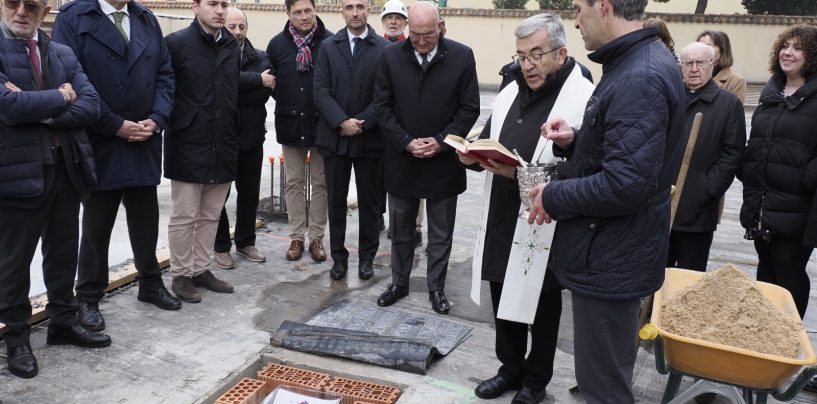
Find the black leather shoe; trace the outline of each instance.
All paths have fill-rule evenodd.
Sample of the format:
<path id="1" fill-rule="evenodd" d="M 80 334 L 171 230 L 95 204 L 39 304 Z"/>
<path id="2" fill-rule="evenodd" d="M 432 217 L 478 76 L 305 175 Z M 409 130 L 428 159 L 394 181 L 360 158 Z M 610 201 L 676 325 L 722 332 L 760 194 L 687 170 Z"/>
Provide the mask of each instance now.
<path id="1" fill-rule="evenodd" d="M 334 262 L 332 267 L 330 271 L 330 275 L 331 279 L 336 280 L 340 280 L 345 278 L 348 268 L 348 264 L 347 260 L 339 260 Z"/>
<path id="2" fill-rule="evenodd" d="M 529 387 L 522 387 L 512 399 L 511 404 L 534 404 L 538 403 L 544 399 L 546 395 L 546 389 L 544 389 L 537 391 Z"/>
<path id="3" fill-rule="evenodd" d="M 96 303 L 92 303 L 78 302 L 77 316 L 81 325 L 86 329 L 92 331 L 101 331 L 105 329 L 105 321 L 99 310 L 98 302 Z"/>
<path id="4" fill-rule="evenodd" d="M 16 376 L 23 378 L 32 378 L 38 374 L 38 366 L 37 361 L 33 354 L 30 344 L 24 344 L 11 348 L 7 350 L 8 358 L 8 368 L 10 372 Z"/>
<path id="5" fill-rule="evenodd" d="M 111 345 L 111 338 L 107 335 L 97 332 L 90 331 L 86 329 L 78 323 L 71 326 L 64 326 L 53 324 L 49 326 L 47 334 L 47 343 L 50 345 L 74 345 L 89 348 L 97 348 L 106 347 Z"/>
<path id="6" fill-rule="evenodd" d="M 434 311 L 440 314 L 448 314 L 450 309 L 450 305 L 445 295 L 443 290 L 438 290 L 434 291 L 429 291 L 429 299 L 432 303 L 432 307 Z"/>
<path id="7" fill-rule="evenodd" d="M 519 389 L 521 385 L 519 381 L 509 381 L 499 375 L 497 375 L 489 379 L 482 381 L 475 389 L 475 395 L 480 398 L 485 399 L 493 399 L 499 397 L 507 391 Z"/>
<path id="8" fill-rule="evenodd" d="M 370 279 L 373 275 L 373 265 L 372 261 L 368 260 L 362 260 L 359 265 L 359 278 L 365 280 Z"/>
<path id="9" fill-rule="evenodd" d="M 140 286 L 137 298 L 140 301 L 153 304 L 161 309 L 168 310 L 179 310 L 182 305 L 180 300 L 168 292 L 166 288 L 162 285 L 154 288 L 149 288 Z"/>
<path id="10" fill-rule="evenodd" d="M 384 293 L 380 295 L 377 301 L 378 306 L 385 307 L 390 306 L 397 302 L 400 299 L 407 296 L 409 292 L 408 287 L 399 286 L 392 283 Z"/>

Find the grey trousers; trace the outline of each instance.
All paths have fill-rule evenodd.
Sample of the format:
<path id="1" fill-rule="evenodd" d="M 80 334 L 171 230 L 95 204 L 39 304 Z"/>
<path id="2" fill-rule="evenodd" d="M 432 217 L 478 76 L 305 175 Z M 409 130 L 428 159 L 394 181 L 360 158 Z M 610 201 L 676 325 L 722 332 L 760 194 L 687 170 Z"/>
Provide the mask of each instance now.
<path id="1" fill-rule="evenodd" d="M 575 372 L 580 392 L 588 404 L 620 404 L 635 403 L 631 387 L 636 352 L 634 342 L 636 337 L 640 299 L 619 301 L 597 299 L 572 293 L 572 302 L 574 329 L 574 352 Z"/>

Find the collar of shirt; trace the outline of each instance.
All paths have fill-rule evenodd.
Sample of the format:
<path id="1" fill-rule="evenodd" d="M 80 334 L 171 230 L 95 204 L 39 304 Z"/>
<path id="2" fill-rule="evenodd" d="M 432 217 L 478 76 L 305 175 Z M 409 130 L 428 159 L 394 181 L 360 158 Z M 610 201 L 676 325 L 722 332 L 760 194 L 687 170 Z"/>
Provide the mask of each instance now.
<path id="1" fill-rule="evenodd" d="M 365 40 L 368 35 L 368 26 L 361 35 L 357 36 L 356 36 L 347 28 L 346 27 L 348 39 L 351 48 L 354 48 L 354 41 L 353 43 L 354 38 L 358 37 L 362 39 L 363 40 Z"/>
<path id="2" fill-rule="evenodd" d="M 433 59 L 436 54 L 439 45 L 436 45 L 427 55 L 427 59 L 429 62 Z M 414 50 L 415 55 L 418 61 L 418 63 L 422 64 L 422 56 L 418 51 Z"/>
<path id="3" fill-rule="evenodd" d="M 130 38 L 130 33 L 129 14 L 127 4 L 120 10 L 118 10 L 106 1 L 104 0 L 98 0 L 101 10 L 108 18 L 112 23 L 115 23 L 113 13 L 118 12 L 123 12 L 124 14 L 122 21 L 123 28 Z"/>

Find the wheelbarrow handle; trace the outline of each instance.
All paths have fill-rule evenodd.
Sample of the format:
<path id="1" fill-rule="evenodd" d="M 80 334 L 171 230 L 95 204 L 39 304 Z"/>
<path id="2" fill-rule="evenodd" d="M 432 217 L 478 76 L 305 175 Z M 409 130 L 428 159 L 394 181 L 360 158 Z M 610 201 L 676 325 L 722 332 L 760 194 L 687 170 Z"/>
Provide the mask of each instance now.
<path id="1" fill-rule="evenodd" d="M 642 340 L 655 340 L 655 349 L 654 353 L 655 357 L 656 369 L 660 374 L 665 375 L 669 373 L 665 360 L 663 343 L 663 339 L 660 335 L 658 329 L 654 325 L 647 323 L 639 330 L 638 337 Z"/>
<path id="2" fill-rule="evenodd" d="M 777 400 L 785 402 L 793 400 L 801 391 L 806 384 L 817 374 L 817 365 L 813 365 L 804 368 L 802 371 L 786 390 L 781 392 L 773 393 L 772 396 Z"/>

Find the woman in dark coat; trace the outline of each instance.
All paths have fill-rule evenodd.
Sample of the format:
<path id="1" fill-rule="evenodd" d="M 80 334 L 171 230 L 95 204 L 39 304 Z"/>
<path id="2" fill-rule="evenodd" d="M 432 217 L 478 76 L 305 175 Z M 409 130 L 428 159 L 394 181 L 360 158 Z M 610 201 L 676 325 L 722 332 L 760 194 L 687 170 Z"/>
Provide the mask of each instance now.
<path id="1" fill-rule="evenodd" d="M 752 118 L 752 127 L 739 174 L 744 186 L 744 199 L 740 215 L 741 225 L 747 229 L 745 238 L 753 240 L 758 256 L 757 279 L 782 286 L 791 292 L 801 317 L 805 314 L 809 298 L 810 282 L 805 268 L 817 241 L 816 237 L 803 237 L 817 225 L 817 209 L 812 209 L 817 183 L 817 26 L 796 26 L 786 30 L 775 40 L 770 58 L 770 69 L 772 76 L 762 91 L 759 104 Z"/>

